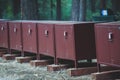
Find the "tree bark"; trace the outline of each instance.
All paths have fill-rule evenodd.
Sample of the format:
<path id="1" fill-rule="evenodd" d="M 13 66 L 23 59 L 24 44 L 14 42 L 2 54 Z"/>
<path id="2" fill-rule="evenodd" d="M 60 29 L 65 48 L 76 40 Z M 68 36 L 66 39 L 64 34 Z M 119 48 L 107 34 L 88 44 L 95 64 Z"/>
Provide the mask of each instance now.
<path id="1" fill-rule="evenodd" d="M 80 0 L 80 8 L 79 12 L 80 10 L 79 17 L 79 21 L 85 21 L 86 19 L 86 0 Z"/>
<path id="2" fill-rule="evenodd" d="M 101 0 L 100 3 L 101 1 L 100 5 L 100 9 L 105 9 L 106 7 L 106 0 Z"/>
<path id="3" fill-rule="evenodd" d="M 57 12 L 56 18 L 57 20 L 61 20 L 61 0 L 57 0 L 57 5 L 56 12 L 57 10 L 56 14 Z"/>
<path id="4" fill-rule="evenodd" d="M 91 2 L 91 11 L 94 12 L 95 12 L 95 4 L 96 0 L 90 0 Z"/>
<path id="5" fill-rule="evenodd" d="M 80 0 L 72 0 L 72 10 L 71 14 L 72 12 L 71 16 L 71 20 L 74 21 L 78 21 L 79 19 L 79 6 Z"/>
<path id="6" fill-rule="evenodd" d="M 50 5 L 51 3 L 50 7 L 51 5 L 51 19 L 53 19 L 53 0 L 50 0 Z"/>
<path id="7" fill-rule="evenodd" d="M 120 0 L 112 0 L 112 8 L 114 12 L 120 12 L 120 3 L 119 5 L 120 1 Z"/>
<path id="8" fill-rule="evenodd" d="M 17 18 L 19 13 L 20 13 L 20 0 L 13 0 L 13 14 L 15 17 L 14 16 L 15 20 Z"/>
<path id="9" fill-rule="evenodd" d="M 37 4 L 37 0 L 21 0 L 21 18 L 25 20 L 37 20 L 38 18 L 38 11 Z"/>

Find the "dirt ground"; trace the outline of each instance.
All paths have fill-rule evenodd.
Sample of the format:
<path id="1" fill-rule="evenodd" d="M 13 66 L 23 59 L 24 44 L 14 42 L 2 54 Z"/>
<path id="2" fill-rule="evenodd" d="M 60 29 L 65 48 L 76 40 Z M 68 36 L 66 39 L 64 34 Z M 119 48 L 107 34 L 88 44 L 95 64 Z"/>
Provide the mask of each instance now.
<path id="1" fill-rule="evenodd" d="M 34 67 L 29 64 L 30 63 L 25 63 L 21 64 L 16 62 L 15 60 L 13 61 L 9 61 L 3 60 L 1 57 L 0 60 L 0 80 L 92 80 L 90 75 L 75 77 L 70 77 L 68 74 L 67 76 L 67 72 L 68 71 L 64 70 L 53 72 L 48 72 L 46 67 Z"/>

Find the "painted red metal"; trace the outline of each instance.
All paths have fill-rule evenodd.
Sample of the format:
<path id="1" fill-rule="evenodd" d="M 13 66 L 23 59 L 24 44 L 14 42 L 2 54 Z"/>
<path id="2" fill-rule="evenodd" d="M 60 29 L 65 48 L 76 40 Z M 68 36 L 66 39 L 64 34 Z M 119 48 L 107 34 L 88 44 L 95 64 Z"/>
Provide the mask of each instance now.
<path id="1" fill-rule="evenodd" d="M 23 37 L 23 51 L 26 52 L 37 53 L 37 39 L 36 35 L 37 37 L 37 32 L 36 23 L 32 21 L 22 21 L 22 29 L 23 33 L 22 31 Z"/>
<path id="2" fill-rule="evenodd" d="M 110 46 L 109 45 L 108 36 L 109 30 L 108 32 L 109 26 L 104 26 L 106 27 L 102 26 L 98 26 L 96 27 L 95 28 L 96 42 L 96 50 L 98 62 L 103 63 L 110 63 L 110 57 L 111 57 L 109 48 Z M 98 43 L 98 41 L 99 41 L 99 42 Z"/>
<path id="3" fill-rule="evenodd" d="M 10 49 L 22 51 L 22 35 L 21 34 L 22 30 L 21 25 L 21 21 L 10 21 L 9 24 L 9 28 L 10 32 L 9 30 L 10 40 Z"/>
<path id="4" fill-rule="evenodd" d="M 74 38 L 73 34 L 74 36 L 73 27 L 72 25 L 65 25 L 67 26 L 63 25 L 56 25 L 55 29 L 56 31 L 55 30 L 56 34 L 55 32 L 56 36 L 56 51 L 57 49 L 56 53 L 57 51 L 57 56 L 58 58 L 69 59 L 75 60 L 75 54 L 74 56 L 75 52 L 74 48 L 75 50 L 74 45 Z"/>
<path id="5" fill-rule="evenodd" d="M 0 47 L 5 48 L 9 48 L 9 37 L 8 33 L 9 31 L 8 22 L 5 20 L 1 21 L 3 20 L 0 20 Z"/>
<path id="6" fill-rule="evenodd" d="M 92 23 L 88 23 L 82 22 L 84 23 L 80 22 L 82 23 L 71 22 L 68 22 L 64 23 L 60 23 L 55 25 L 55 32 L 56 48 L 56 58 L 59 59 L 64 59 L 71 60 L 75 61 L 75 67 L 77 67 L 77 61 L 80 60 L 88 59 L 92 59 L 96 58 L 95 55 L 95 42 L 94 37 L 95 39 L 94 34 L 94 24 Z"/>
<path id="7" fill-rule="evenodd" d="M 96 44 L 96 48 L 97 54 L 98 64 L 103 64 L 115 66 L 120 67 L 120 45 L 119 47 L 120 41 L 120 36 L 119 38 L 120 32 L 120 23 L 118 22 L 113 22 L 115 23 L 111 22 L 113 23 L 106 23 L 96 24 L 95 26 L 95 30 Z"/>
<path id="8" fill-rule="evenodd" d="M 38 50 L 40 54 L 48 56 L 55 57 L 55 50 L 54 37 L 54 24 L 44 23 L 39 23 L 37 24 L 38 30 L 38 42 L 39 46 Z"/>

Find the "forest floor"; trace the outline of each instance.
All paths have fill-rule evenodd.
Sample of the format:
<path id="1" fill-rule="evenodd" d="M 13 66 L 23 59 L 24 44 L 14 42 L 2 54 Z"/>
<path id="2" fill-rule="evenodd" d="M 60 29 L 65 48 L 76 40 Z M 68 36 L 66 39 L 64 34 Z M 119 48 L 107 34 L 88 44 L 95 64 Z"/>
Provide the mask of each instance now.
<path id="1" fill-rule="evenodd" d="M 90 75 L 81 76 L 77 77 L 71 77 L 67 74 L 67 70 L 63 70 L 54 72 L 49 72 L 47 71 L 47 67 L 34 67 L 32 66 L 28 63 L 23 63 L 21 64 L 16 62 L 18 61 L 12 60 L 14 61 L 9 61 L 3 60 L 1 57 L 0 59 L 0 80 L 92 80 Z"/>

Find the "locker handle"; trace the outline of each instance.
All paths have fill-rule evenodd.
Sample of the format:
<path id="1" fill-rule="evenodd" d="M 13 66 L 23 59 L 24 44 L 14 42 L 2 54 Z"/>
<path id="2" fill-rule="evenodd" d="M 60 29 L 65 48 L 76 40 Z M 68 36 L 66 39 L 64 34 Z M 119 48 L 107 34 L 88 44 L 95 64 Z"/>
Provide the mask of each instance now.
<path id="1" fill-rule="evenodd" d="M 110 32 L 109 31 L 108 36 L 109 41 L 112 41 L 113 35 L 113 34 L 114 33 Z"/>
<path id="2" fill-rule="evenodd" d="M 48 32 L 49 34 L 48 30 L 45 30 L 44 34 L 46 35 L 44 36 L 48 36 Z"/>
<path id="3" fill-rule="evenodd" d="M 64 36 L 66 39 L 68 34 L 67 31 L 64 31 Z"/>
<path id="4" fill-rule="evenodd" d="M 16 33 L 17 32 L 17 28 L 14 28 L 14 32 Z"/>
<path id="5" fill-rule="evenodd" d="M 28 31 L 29 36 L 32 32 L 32 29 L 29 28 Z"/>
<path id="6" fill-rule="evenodd" d="M 5 30 L 4 29 L 3 25 L 1 28 L 1 31 Z"/>

